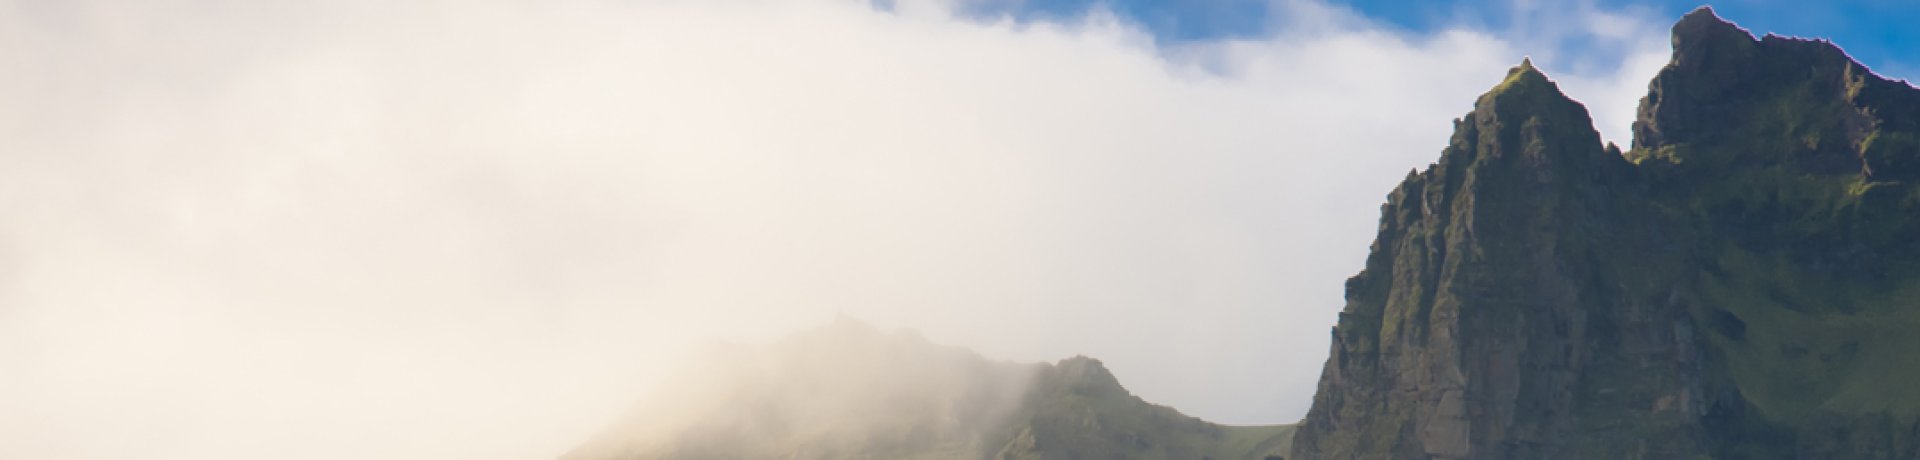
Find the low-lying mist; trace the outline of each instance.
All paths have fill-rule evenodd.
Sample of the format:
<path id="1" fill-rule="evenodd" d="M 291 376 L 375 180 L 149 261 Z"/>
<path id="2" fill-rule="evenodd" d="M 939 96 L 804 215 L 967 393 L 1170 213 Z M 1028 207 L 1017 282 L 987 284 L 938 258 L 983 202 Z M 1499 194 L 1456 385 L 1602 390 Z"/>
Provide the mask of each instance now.
<path id="1" fill-rule="evenodd" d="M 767 346 L 735 346 L 712 349 L 656 388 L 619 421 L 566 457 L 576 459 L 683 458 L 990 458 L 1011 435 L 1002 431 L 1023 402 L 1043 365 L 990 361 L 966 349 L 935 345 L 909 332 L 884 333 L 868 325 L 843 318 L 826 328 L 810 329 Z"/>
<path id="2" fill-rule="evenodd" d="M 1410 168 L 1424 164 L 1475 95 L 1526 52 L 1551 69 L 1554 61 L 1494 33 L 1462 28 L 1414 38 L 1314 1 L 1289 2 L 1267 39 L 1165 45 L 1104 13 L 1040 23 L 953 15 L 953 1 L 900 1 L 884 12 L 866 1 L 462 1 L 0 0 L 0 458 L 116 458 L 513 459 L 557 457 L 602 429 L 706 342 L 759 343 L 844 312 L 887 328 L 908 327 L 999 360 L 1046 361 L 1081 354 L 1100 358 L 1140 396 L 1219 423 L 1293 422 L 1307 409 L 1344 279 L 1360 267 L 1382 195 Z M 1609 21 L 1568 21 L 1554 33 L 1594 34 L 1619 49 L 1622 62 L 1555 77 L 1621 129 L 1666 43 L 1628 16 L 1585 10 Z"/>

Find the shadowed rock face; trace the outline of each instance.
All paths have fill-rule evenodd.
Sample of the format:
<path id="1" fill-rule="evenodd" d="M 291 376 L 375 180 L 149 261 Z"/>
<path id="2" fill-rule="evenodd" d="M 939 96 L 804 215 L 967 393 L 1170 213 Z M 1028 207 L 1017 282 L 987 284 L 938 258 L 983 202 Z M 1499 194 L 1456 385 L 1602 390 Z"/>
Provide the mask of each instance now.
<path id="1" fill-rule="evenodd" d="M 1910 384 L 1920 378 L 1920 320 L 1920 226 L 1912 219 L 1920 209 L 1920 125 L 1920 90 L 1873 75 L 1828 42 L 1754 36 L 1702 9 L 1686 15 L 1673 29 L 1674 56 L 1642 102 L 1630 152 L 1602 145 L 1586 113 L 1527 62 L 1515 68 L 1462 119 L 1436 164 L 1408 176 L 1389 196 L 1366 268 L 1347 282 L 1347 296 L 1317 394 L 1289 458 L 1915 458 L 1920 395 Z"/>

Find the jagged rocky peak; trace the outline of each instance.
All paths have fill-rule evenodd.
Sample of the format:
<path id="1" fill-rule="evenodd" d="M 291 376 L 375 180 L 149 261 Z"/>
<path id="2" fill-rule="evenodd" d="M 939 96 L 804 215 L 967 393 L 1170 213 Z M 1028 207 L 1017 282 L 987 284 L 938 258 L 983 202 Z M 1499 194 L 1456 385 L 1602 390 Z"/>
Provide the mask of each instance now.
<path id="1" fill-rule="evenodd" d="M 1533 65 L 1530 58 L 1524 58 L 1520 64 L 1509 69 L 1502 81 L 1477 99 L 1476 108 L 1499 105 L 1504 101 L 1530 109 L 1544 108 L 1530 103 L 1539 102 L 1536 98 L 1544 98 L 1549 102 L 1564 102 L 1578 104 L 1560 92 L 1557 85 L 1548 79 L 1546 75 Z"/>
<path id="2" fill-rule="evenodd" d="M 1719 17 L 1710 6 L 1702 6 L 1683 16 L 1672 28 L 1673 62 L 1689 65 L 1707 65 L 1712 58 L 1735 57 L 1748 53 L 1755 44 L 1755 39 L 1749 32 Z"/>
<path id="3" fill-rule="evenodd" d="M 1474 116 L 1491 120 L 1502 116 L 1515 117 L 1537 116 L 1542 112 L 1579 105 L 1559 91 L 1558 86 L 1549 79 L 1526 58 L 1518 65 L 1509 69 L 1503 80 L 1476 100 Z M 1529 113 L 1516 113 L 1523 110 Z M 1583 106 L 1580 111 L 1584 114 Z"/>
<path id="4" fill-rule="evenodd" d="M 1477 98 L 1473 110 L 1455 122 L 1455 133 L 1438 160 L 1425 171 L 1411 174 L 1390 197 L 1390 205 L 1420 204 L 1426 212 L 1441 212 L 1431 208 L 1439 203 L 1457 187 L 1468 187 L 1473 190 L 1540 191 L 1617 178 L 1626 166 L 1620 155 L 1605 150 L 1584 106 L 1563 94 L 1555 83 L 1528 59 L 1509 69 L 1502 81 Z M 1429 194 L 1428 201 L 1405 201 Z"/>
<path id="5" fill-rule="evenodd" d="M 1596 256 L 1628 246 L 1618 240 L 1632 232 L 1615 228 L 1608 186 L 1631 178 L 1630 164 L 1603 146 L 1584 107 L 1561 93 L 1556 84 L 1527 59 L 1476 101 L 1474 110 L 1456 122 L 1454 135 L 1434 166 L 1405 180 L 1383 209 L 1379 232 L 1364 270 L 1347 282 L 1347 306 L 1340 316 L 1319 392 L 1295 442 L 1293 458 L 1547 458 L 1561 449 L 1582 426 L 1553 415 L 1583 409 L 1590 399 L 1578 385 L 1579 371 L 1607 350 L 1589 339 L 1588 327 L 1599 316 L 1640 312 L 1643 305 L 1603 305 L 1609 286 L 1594 286 L 1591 279 L 1612 275 Z M 1652 406 L 1654 394 L 1623 392 L 1609 402 Z M 1656 334 L 1639 347 L 1671 351 L 1676 348 Z M 1638 368 L 1657 380 L 1671 371 Z M 1682 362 L 1671 357 L 1648 362 Z"/>
<path id="6" fill-rule="evenodd" d="M 1920 406 L 1908 370 L 1920 368 L 1920 339 L 1908 333 L 1920 323 L 1920 219 L 1920 90 L 1873 75 L 1828 41 L 1752 35 L 1702 7 L 1673 27 L 1673 55 L 1642 100 L 1631 152 L 1601 146 L 1584 109 L 1561 93 L 1529 60 L 1514 68 L 1462 118 L 1436 164 L 1407 177 L 1383 206 L 1379 231 L 1363 270 L 1351 279 L 1318 390 L 1288 459 L 1410 458 L 1920 458 Z"/>
<path id="7" fill-rule="evenodd" d="M 1653 158 L 1676 164 L 1691 163 L 1677 169 L 1723 171 L 1729 168 L 1788 166 L 1801 173 L 1824 174 L 1876 173 L 1883 177 L 1920 177 L 1920 169 L 1900 162 L 1877 161 L 1885 146 L 1872 154 L 1865 151 L 1877 127 L 1907 128 L 1920 110 L 1909 86 L 1874 75 L 1830 41 L 1768 35 L 1758 39 L 1704 7 L 1688 14 L 1672 28 L 1673 55 L 1668 65 L 1653 79 L 1634 125 L 1634 160 Z M 1690 143 L 1713 148 L 1693 148 Z"/>

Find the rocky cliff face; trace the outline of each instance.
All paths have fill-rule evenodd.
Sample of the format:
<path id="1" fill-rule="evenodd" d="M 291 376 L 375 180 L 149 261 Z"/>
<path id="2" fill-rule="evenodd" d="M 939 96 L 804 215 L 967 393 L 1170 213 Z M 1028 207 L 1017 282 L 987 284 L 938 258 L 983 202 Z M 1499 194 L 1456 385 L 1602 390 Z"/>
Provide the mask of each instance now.
<path id="1" fill-rule="evenodd" d="M 1643 100 L 1630 152 L 1602 145 L 1583 107 L 1563 96 L 1549 79 L 1525 62 L 1476 103 L 1434 165 L 1408 176 L 1383 205 L 1380 229 L 1364 270 L 1351 279 L 1320 386 L 1289 458 L 1915 458 L 1920 372 L 1920 288 L 1919 191 L 1911 182 L 1920 176 L 1920 90 L 1873 75 L 1829 43 L 1769 36 L 1758 40 L 1703 8 L 1686 16 L 1673 29 L 1674 56 Z"/>

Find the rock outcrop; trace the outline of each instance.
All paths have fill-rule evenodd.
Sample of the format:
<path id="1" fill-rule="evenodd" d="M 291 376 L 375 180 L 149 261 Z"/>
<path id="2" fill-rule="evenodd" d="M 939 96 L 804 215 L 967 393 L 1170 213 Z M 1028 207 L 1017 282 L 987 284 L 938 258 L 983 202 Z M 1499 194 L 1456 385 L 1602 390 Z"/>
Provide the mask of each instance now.
<path id="1" fill-rule="evenodd" d="M 1408 176 L 1383 205 L 1379 232 L 1363 272 L 1351 279 L 1320 386 L 1289 459 L 1395 458 L 1916 458 L 1920 379 L 1920 281 L 1920 191 L 1912 181 L 1920 176 L 1920 90 L 1873 75 L 1830 43 L 1772 36 L 1757 39 L 1702 7 L 1673 27 L 1674 56 L 1643 99 L 1630 152 L 1601 143 L 1585 110 L 1527 62 L 1514 69 L 1463 118 L 1437 163 Z"/>

